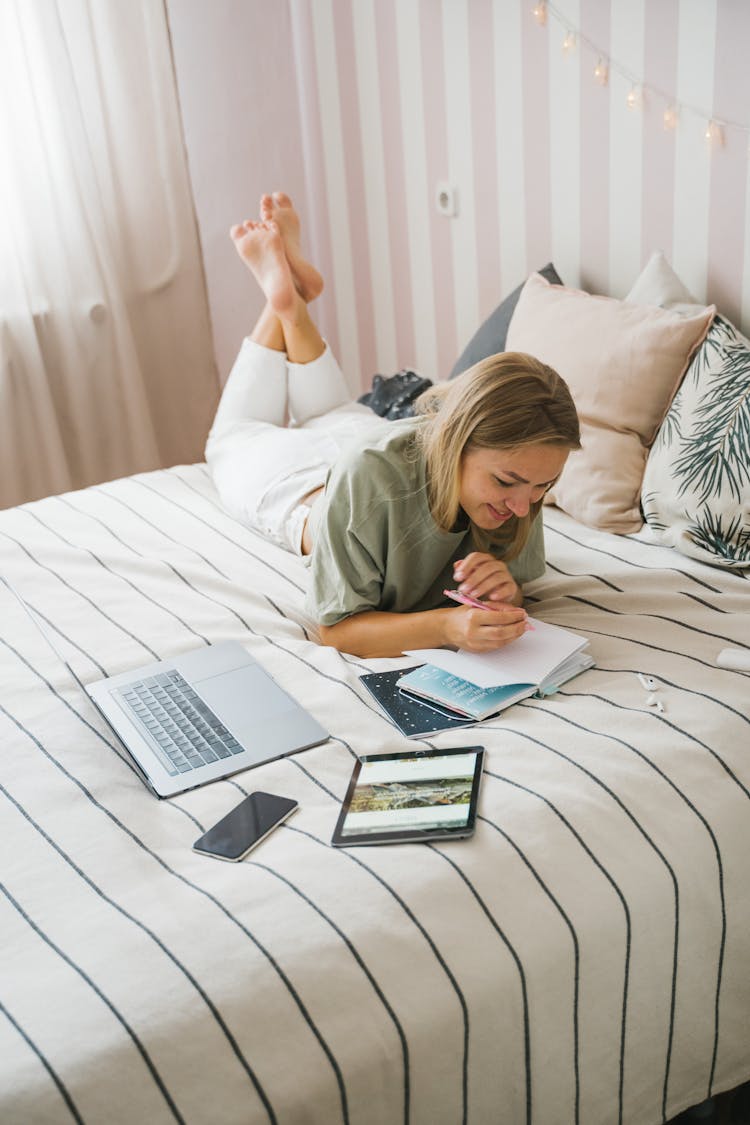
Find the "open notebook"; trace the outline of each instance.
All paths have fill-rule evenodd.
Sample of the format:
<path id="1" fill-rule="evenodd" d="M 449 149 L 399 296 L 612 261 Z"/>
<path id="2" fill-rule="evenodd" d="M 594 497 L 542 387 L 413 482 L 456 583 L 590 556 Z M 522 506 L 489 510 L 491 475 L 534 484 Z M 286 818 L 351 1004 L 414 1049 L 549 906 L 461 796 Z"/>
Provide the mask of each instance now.
<path id="1" fill-rule="evenodd" d="M 535 620 L 534 630 L 503 649 L 480 655 L 448 650 L 414 650 L 406 654 L 421 657 L 428 662 L 415 667 L 363 675 L 361 681 L 398 729 L 409 738 L 422 737 L 478 722 L 529 696 L 550 695 L 571 678 L 593 666 L 594 660 L 586 650 L 587 640 L 564 629 Z"/>
<path id="2" fill-rule="evenodd" d="M 493 688 L 504 685 L 528 685 L 543 692 L 546 684 L 554 685 L 569 667 L 574 668 L 576 662 L 572 660 L 587 647 L 587 639 L 560 627 L 534 618 L 534 628 L 507 646 L 487 653 L 470 653 L 464 650 L 436 649 L 408 650 L 405 654 L 442 669 L 481 688 Z"/>
<path id="3" fill-rule="evenodd" d="M 594 661 L 586 650 L 587 640 L 565 629 L 535 620 L 534 629 L 504 648 L 483 655 L 445 649 L 411 650 L 408 655 L 419 657 L 426 662 L 401 676 L 396 683 L 401 691 L 448 709 L 457 715 L 479 721 L 530 695 L 550 695 L 569 679 L 592 666 Z"/>

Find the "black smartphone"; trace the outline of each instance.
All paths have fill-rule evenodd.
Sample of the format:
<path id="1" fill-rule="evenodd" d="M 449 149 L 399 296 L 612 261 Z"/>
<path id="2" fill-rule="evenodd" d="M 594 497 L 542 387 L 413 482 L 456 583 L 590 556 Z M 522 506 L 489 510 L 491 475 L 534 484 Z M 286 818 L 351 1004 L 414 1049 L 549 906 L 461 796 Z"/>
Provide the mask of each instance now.
<path id="1" fill-rule="evenodd" d="M 298 807 L 298 801 L 260 791 L 252 793 L 194 842 L 193 849 L 203 854 L 229 861 L 240 861 L 278 825 L 287 819 Z"/>

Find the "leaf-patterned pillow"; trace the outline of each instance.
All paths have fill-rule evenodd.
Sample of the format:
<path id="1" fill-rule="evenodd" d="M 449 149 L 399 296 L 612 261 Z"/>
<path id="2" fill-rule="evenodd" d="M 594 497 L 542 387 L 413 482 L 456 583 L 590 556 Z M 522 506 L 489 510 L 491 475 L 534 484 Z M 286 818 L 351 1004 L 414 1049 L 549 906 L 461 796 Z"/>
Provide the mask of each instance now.
<path id="1" fill-rule="evenodd" d="M 691 363 L 649 453 L 642 489 L 642 510 L 647 523 L 662 542 L 712 565 L 750 571 L 750 342 L 722 317 L 717 316 Z"/>

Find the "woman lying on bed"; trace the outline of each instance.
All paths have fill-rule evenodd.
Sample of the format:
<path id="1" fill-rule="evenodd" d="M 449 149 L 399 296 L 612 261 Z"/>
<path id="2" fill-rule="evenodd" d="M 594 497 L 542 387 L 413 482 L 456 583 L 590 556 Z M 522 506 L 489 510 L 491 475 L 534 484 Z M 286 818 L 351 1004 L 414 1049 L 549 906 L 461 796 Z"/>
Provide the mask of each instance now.
<path id="1" fill-rule="evenodd" d="M 321 643 L 364 657 L 398 656 L 406 649 L 449 645 L 480 653 L 506 645 L 525 632 L 522 584 L 543 574 L 545 562 L 540 513 L 544 494 L 560 475 L 570 451 L 580 447 L 578 417 L 566 384 L 554 371 L 524 353 L 505 353 L 485 360 L 454 380 L 427 391 L 417 403 L 418 417 L 388 422 L 352 401 L 338 364 L 310 318 L 307 305 L 322 289 L 322 278 L 299 252 L 299 221 L 288 197 L 278 192 L 261 200 L 261 222 L 248 221 L 232 228 L 231 239 L 265 294 L 266 304 L 253 333 L 244 341 L 223 393 L 205 452 L 224 506 L 240 521 L 294 553 L 310 556 L 308 607 L 320 627 Z M 491 610 L 450 604 L 442 591 L 456 582 L 460 592 L 485 600 Z"/>

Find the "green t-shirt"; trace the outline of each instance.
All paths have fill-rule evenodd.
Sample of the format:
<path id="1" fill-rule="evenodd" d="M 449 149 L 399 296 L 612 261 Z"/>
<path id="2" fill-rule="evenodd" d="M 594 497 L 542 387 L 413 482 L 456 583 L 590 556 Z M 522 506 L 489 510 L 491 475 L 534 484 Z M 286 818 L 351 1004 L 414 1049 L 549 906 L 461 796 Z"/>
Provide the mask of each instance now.
<path id="1" fill-rule="evenodd" d="M 330 626 L 351 615 L 371 609 L 392 612 L 422 611 L 449 604 L 442 591 L 453 584 L 453 563 L 473 550 L 470 528 L 445 533 L 437 527 L 428 507 L 424 460 L 411 441 L 418 422 L 406 418 L 367 432 L 343 452 L 328 476 L 325 493 L 315 505 L 312 522 L 313 544 L 306 608 L 320 625 Z M 521 554 L 507 565 L 519 586 L 541 575 L 545 569 L 542 519 L 536 518 Z"/>

